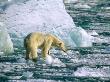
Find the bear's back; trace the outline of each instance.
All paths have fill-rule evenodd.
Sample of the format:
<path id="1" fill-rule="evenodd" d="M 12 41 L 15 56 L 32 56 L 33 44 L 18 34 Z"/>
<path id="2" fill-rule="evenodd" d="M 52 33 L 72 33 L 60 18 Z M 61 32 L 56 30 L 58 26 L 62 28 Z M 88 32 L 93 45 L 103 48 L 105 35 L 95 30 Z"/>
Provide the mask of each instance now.
<path id="1" fill-rule="evenodd" d="M 40 32 L 35 32 L 28 34 L 24 40 L 24 46 L 29 46 L 27 45 L 32 46 L 39 46 L 43 44 L 44 42 L 44 34 Z"/>

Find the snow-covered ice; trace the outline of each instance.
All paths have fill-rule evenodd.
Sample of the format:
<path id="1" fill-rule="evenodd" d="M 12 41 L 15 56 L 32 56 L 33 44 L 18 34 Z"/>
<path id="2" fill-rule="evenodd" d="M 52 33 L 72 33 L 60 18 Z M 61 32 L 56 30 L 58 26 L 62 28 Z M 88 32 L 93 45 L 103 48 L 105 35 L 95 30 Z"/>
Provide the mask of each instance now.
<path id="1" fill-rule="evenodd" d="M 49 55 L 46 57 L 45 63 L 46 61 L 46 64 L 52 64 L 54 59 Z"/>
<path id="2" fill-rule="evenodd" d="M 78 2 L 78 0 L 64 0 L 64 3 L 74 3 Z"/>
<path id="3" fill-rule="evenodd" d="M 81 3 L 79 3 L 73 6 L 76 8 L 80 8 L 89 9 L 92 8 L 87 4 Z"/>
<path id="4" fill-rule="evenodd" d="M 77 68 L 79 69 L 75 72 L 74 73 L 75 76 L 85 76 L 92 77 L 90 76 L 95 77 L 108 77 L 110 75 L 104 71 L 105 70 L 98 68 L 100 69 L 95 68 L 83 67 L 81 68 Z"/>
<path id="5" fill-rule="evenodd" d="M 91 30 L 93 31 L 88 32 L 89 35 L 94 36 L 99 36 L 99 35 L 95 30 Z"/>

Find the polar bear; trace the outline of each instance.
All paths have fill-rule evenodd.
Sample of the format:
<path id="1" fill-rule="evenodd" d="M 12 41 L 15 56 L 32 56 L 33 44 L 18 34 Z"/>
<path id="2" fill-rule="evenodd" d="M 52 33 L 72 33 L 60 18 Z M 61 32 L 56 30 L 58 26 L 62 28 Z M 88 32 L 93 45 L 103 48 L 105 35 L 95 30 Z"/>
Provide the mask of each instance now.
<path id="1" fill-rule="evenodd" d="M 35 63 L 37 60 L 37 55 L 38 57 L 37 53 L 37 49 L 40 48 L 42 49 L 42 54 L 44 61 L 45 59 L 49 54 L 49 51 L 51 47 L 57 47 L 61 49 L 62 51 L 66 52 L 66 50 L 64 42 L 55 36 L 51 34 L 47 34 L 39 32 L 34 32 L 32 33 L 31 33 L 25 37 L 24 42 L 24 46 L 26 50 L 26 60 L 29 59 L 33 60 Z"/>

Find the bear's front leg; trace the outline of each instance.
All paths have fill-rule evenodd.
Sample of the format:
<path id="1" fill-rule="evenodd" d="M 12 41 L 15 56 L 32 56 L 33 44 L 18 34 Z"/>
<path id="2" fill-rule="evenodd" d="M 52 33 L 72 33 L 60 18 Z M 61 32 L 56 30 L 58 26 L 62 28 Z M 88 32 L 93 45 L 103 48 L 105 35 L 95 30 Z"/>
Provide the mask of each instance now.
<path id="1" fill-rule="evenodd" d="M 49 54 L 49 51 L 51 47 L 52 42 L 50 41 L 49 41 L 45 43 L 43 48 L 42 50 L 42 54 L 44 61 Z"/>
<path id="2" fill-rule="evenodd" d="M 42 50 L 42 54 L 44 61 L 48 55 L 49 50 L 44 48 Z"/>

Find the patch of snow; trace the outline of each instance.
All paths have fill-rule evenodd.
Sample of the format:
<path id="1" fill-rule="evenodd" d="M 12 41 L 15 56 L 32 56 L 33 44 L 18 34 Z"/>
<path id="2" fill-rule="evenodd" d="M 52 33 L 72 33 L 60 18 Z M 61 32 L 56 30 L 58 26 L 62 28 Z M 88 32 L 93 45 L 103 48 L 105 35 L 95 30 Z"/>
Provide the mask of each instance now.
<path id="1" fill-rule="evenodd" d="M 97 43 L 102 43 L 104 42 L 108 43 L 109 41 L 107 39 L 98 37 L 91 36 L 91 41 Z"/>
<path id="2" fill-rule="evenodd" d="M 23 72 L 23 75 L 22 76 L 29 78 L 33 76 L 33 73 L 28 71 L 27 72 Z"/>
<path id="3" fill-rule="evenodd" d="M 68 54 L 63 51 L 61 51 L 61 55 L 66 55 Z"/>
<path id="4" fill-rule="evenodd" d="M 110 7 L 106 7 L 105 9 L 110 10 Z"/>
<path id="5" fill-rule="evenodd" d="M 79 3 L 73 6 L 76 8 L 84 8 L 88 9 L 92 8 L 88 5 L 83 3 Z"/>
<path id="6" fill-rule="evenodd" d="M 41 79 L 28 79 L 25 81 L 24 80 L 20 82 L 63 82 L 63 81 L 58 80 L 60 81 L 53 80 Z"/>
<path id="7" fill-rule="evenodd" d="M 59 60 L 61 59 L 55 58 L 53 62 L 52 66 L 60 66 L 58 67 L 63 66 L 67 66 L 62 62 Z"/>
<path id="8" fill-rule="evenodd" d="M 98 33 L 94 30 L 90 31 L 92 32 L 88 32 L 89 35 L 94 36 L 98 36 Z"/>
<path id="9" fill-rule="evenodd" d="M 64 0 L 64 3 L 74 3 L 78 2 L 78 0 Z"/>
<path id="10" fill-rule="evenodd" d="M 0 56 L 5 54 L 4 53 L 4 52 L 0 52 Z"/>
<path id="11" fill-rule="evenodd" d="M 97 68 L 92 69 L 94 68 L 84 67 L 80 67 L 82 68 L 77 68 L 79 69 L 75 72 L 74 73 L 75 76 L 85 76 L 88 77 L 86 76 L 93 77 L 103 77 L 107 74 L 101 69 L 95 69 Z"/>
<path id="12" fill-rule="evenodd" d="M 7 1 L 11 1 L 13 0 L 9 0 Z"/>
<path id="13" fill-rule="evenodd" d="M 48 55 L 46 58 L 45 63 L 53 66 L 64 66 L 66 65 L 57 58 L 53 58 L 52 56 Z M 52 55 L 52 54 L 51 53 L 51 55 Z"/>
<path id="14" fill-rule="evenodd" d="M 46 64 L 52 64 L 54 60 L 49 54 L 46 58 L 46 61 L 45 59 Z"/>
<path id="15" fill-rule="evenodd" d="M 19 63 L 23 63 L 27 61 L 23 58 L 21 58 L 16 61 Z"/>

